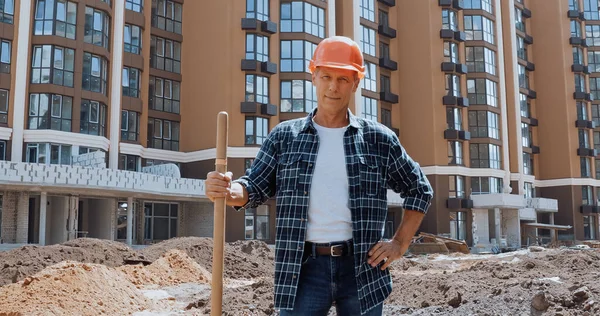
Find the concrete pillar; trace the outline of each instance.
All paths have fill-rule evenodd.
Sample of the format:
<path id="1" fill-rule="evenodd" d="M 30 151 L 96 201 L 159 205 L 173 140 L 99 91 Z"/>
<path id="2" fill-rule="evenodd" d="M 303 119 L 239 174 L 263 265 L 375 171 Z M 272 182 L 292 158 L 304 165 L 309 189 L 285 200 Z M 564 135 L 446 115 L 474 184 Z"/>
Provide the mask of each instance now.
<path id="1" fill-rule="evenodd" d="M 489 245 L 490 241 L 489 233 L 488 210 L 486 209 L 472 209 L 472 213 L 473 219 L 472 223 L 473 245 L 475 246 L 478 244 L 485 245 Z"/>
<path id="2" fill-rule="evenodd" d="M 133 198 L 129 197 L 127 201 L 127 223 L 126 238 L 126 242 L 128 245 L 132 245 L 133 225 L 133 206 L 134 208 L 133 202 Z"/>
<path id="3" fill-rule="evenodd" d="M 120 136 L 121 101 L 122 89 L 122 81 L 123 49 L 125 4 L 125 0 L 116 0 L 112 2 L 114 7 L 113 20 L 113 39 L 111 53 L 112 51 L 111 70 L 111 93 L 110 95 L 111 103 L 109 111 L 109 137 L 110 141 L 109 158 L 109 168 L 114 170 L 118 169 L 119 142 Z M 147 8 L 149 8 L 150 1 L 146 1 Z"/>
<path id="4" fill-rule="evenodd" d="M 46 245 L 46 228 L 47 206 L 47 195 L 46 191 L 41 193 L 40 202 L 40 210 L 39 231 L 39 245 L 43 245 L 42 246 Z"/>
<path id="5" fill-rule="evenodd" d="M 506 235 L 508 247 L 520 248 L 521 244 L 520 222 L 519 217 L 518 209 L 504 209 L 502 213 L 502 223 L 505 236 Z"/>
<path id="6" fill-rule="evenodd" d="M 67 200 L 68 210 L 67 229 L 68 233 L 67 240 L 72 240 L 78 238 L 77 233 L 78 229 L 77 225 L 78 221 L 78 207 L 79 201 L 78 196 L 71 196 L 66 198 Z"/>
<path id="7" fill-rule="evenodd" d="M 16 243 L 28 243 L 29 217 L 29 193 L 25 192 L 20 192 L 18 196 L 17 206 L 16 231 Z"/>
<path id="8" fill-rule="evenodd" d="M 498 208 L 494 208 L 494 217 L 495 231 L 495 235 L 496 241 L 500 246 L 500 242 L 502 237 L 502 232 L 501 221 L 502 211 Z"/>

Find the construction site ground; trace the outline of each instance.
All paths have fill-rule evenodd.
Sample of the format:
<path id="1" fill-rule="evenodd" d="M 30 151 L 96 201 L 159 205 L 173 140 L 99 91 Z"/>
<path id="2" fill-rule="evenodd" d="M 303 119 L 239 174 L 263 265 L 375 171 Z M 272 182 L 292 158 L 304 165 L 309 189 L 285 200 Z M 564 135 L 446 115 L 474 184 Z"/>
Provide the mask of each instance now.
<path id="1" fill-rule="evenodd" d="M 210 287 L 212 259 L 212 240 L 207 238 L 186 237 L 171 239 L 136 251 L 120 242 L 83 238 L 52 246 L 27 246 L 0 253 L 0 315 L 210 315 Z M 575 249 L 570 248 L 552 249 L 533 247 L 508 253 L 483 255 L 457 253 L 420 255 L 395 261 L 390 267 L 395 288 L 383 307 L 386 315 L 600 315 L 600 249 L 587 248 Z M 277 315 L 273 302 L 273 290 L 274 252 L 265 243 L 258 241 L 240 241 L 226 244 L 223 304 L 223 315 Z M 336 315 L 333 308 L 329 315 Z"/>

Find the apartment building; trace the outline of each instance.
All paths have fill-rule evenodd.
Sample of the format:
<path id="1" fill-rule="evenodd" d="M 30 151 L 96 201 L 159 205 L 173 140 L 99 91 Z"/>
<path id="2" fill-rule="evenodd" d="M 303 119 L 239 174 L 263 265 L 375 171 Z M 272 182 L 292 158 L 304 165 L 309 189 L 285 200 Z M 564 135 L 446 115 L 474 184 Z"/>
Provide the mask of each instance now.
<path id="1" fill-rule="evenodd" d="M 229 169 L 237 176 L 244 174 L 270 130 L 279 122 L 304 116 L 316 106 L 316 94 L 307 67 L 316 45 L 326 36 L 342 35 L 354 38 L 363 48 L 367 73 L 349 107 L 356 115 L 381 122 L 396 133 L 410 155 L 420 163 L 435 189 L 435 200 L 420 230 L 466 240 L 475 251 L 488 251 L 497 245 L 515 247 L 554 237 L 564 240 L 599 239 L 600 169 L 596 155 L 600 145 L 599 111 L 595 40 L 600 34 L 598 1 L 468 0 L 397 1 L 393 0 L 247 0 L 237 1 L 127 0 L 0 0 L 0 184 L 2 192 L 1 241 L 9 243 L 56 243 L 85 235 L 143 245 L 178 236 L 212 236 L 212 204 L 204 197 L 202 180 L 214 167 L 217 112 L 229 112 Z M 275 201 L 270 201 L 257 209 L 227 213 L 226 240 L 257 239 L 275 242 Z M 385 236 L 390 236 L 402 220 L 402 199 L 391 191 Z"/>

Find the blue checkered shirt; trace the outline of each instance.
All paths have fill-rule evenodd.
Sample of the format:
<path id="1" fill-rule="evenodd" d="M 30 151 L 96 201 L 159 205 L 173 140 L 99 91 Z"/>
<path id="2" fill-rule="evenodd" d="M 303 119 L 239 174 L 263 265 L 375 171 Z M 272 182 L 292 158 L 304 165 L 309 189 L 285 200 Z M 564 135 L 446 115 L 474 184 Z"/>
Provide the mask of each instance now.
<path id="1" fill-rule="evenodd" d="M 426 213 L 431 203 L 433 192 L 431 185 L 418 164 L 410 158 L 393 132 L 382 124 L 354 116 L 349 110 L 350 125 L 344 135 L 344 144 L 349 186 L 349 205 L 352 217 L 355 272 L 361 309 L 363 313 L 383 302 L 389 295 L 392 289 L 392 281 L 388 270 L 382 271 L 367 264 L 367 255 L 370 248 L 382 239 L 388 210 L 387 193 L 388 188 L 404 197 L 404 208 Z M 317 110 L 313 110 L 307 117 L 283 122 L 277 125 L 270 133 L 262 145 L 251 168 L 237 182 L 246 187 L 249 199 L 247 204 L 238 209 L 255 208 L 272 197 L 276 197 L 276 210 L 275 307 L 279 309 L 293 309 L 297 287 L 301 269 L 308 215 L 310 186 L 320 140 L 311 121 Z"/>

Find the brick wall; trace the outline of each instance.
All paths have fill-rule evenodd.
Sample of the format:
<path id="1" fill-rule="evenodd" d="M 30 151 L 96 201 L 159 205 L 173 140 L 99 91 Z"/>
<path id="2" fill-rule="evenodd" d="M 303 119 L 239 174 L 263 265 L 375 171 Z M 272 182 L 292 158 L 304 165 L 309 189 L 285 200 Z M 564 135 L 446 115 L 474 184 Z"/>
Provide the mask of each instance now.
<path id="1" fill-rule="evenodd" d="M 210 202 L 183 202 L 182 205 L 183 213 L 180 217 L 180 225 L 187 236 L 208 237 L 213 237 L 214 213 L 214 205 Z"/>
<path id="2" fill-rule="evenodd" d="M 25 192 L 18 193 L 17 206 L 16 239 L 16 243 L 28 243 L 28 235 L 29 213 L 29 193 Z"/>
<path id="3" fill-rule="evenodd" d="M 16 223 L 17 219 L 17 207 L 18 193 L 14 192 L 4 192 L 2 202 L 2 221 L 0 229 L 0 238 L 3 243 L 15 243 L 16 241 L 17 227 Z"/>
<path id="4" fill-rule="evenodd" d="M 72 163 L 74 166 L 78 166 L 92 168 L 106 168 L 106 153 L 102 151 L 97 151 L 89 153 L 73 156 Z"/>
<path id="5" fill-rule="evenodd" d="M 150 166 L 144 167 L 142 168 L 142 172 L 157 175 L 176 178 L 181 178 L 181 176 L 179 168 L 174 164 L 162 164 L 160 165 Z"/>

